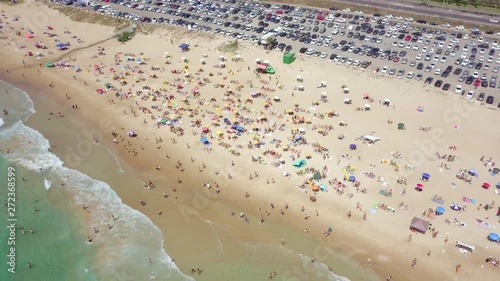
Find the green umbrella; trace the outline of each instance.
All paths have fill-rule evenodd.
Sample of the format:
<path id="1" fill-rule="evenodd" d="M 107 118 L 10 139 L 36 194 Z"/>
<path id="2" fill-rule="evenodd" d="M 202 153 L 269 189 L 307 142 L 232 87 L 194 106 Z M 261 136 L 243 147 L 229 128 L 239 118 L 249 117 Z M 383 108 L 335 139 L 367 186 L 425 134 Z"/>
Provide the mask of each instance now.
<path id="1" fill-rule="evenodd" d="M 399 123 L 398 125 L 398 129 L 400 129 L 400 130 L 405 128 L 405 127 L 404 123 Z"/>
<path id="2" fill-rule="evenodd" d="M 110 88 L 112 87 L 112 84 L 111 83 L 107 83 L 106 82 L 105 87 Z"/>
<path id="3" fill-rule="evenodd" d="M 45 65 L 45 67 L 54 67 L 55 66 L 53 62 L 46 62 Z"/>

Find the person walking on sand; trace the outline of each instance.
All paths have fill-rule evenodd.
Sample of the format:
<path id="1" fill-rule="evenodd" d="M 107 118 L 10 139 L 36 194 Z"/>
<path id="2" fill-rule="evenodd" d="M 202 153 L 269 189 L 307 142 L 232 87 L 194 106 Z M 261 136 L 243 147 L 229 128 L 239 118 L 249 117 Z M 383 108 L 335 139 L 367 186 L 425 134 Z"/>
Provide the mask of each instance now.
<path id="1" fill-rule="evenodd" d="M 457 274 L 458 273 L 461 267 L 461 265 L 459 264 L 455 266 L 456 270 Z"/>
<path id="2" fill-rule="evenodd" d="M 412 263 L 411 267 L 414 268 L 417 264 L 417 258 L 414 258 L 412 262 Z"/>

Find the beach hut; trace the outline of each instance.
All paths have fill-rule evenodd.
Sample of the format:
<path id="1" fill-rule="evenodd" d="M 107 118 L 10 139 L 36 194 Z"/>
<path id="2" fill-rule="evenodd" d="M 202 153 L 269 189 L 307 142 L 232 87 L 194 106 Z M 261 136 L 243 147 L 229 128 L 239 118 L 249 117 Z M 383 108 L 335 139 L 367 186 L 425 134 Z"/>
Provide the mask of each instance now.
<path id="1" fill-rule="evenodd" d="M 428 229 L 430 222 L 416 217 L 414 217 L 411 222 L 410 227 L 411 230 L 414 231 L 421 232 L 419 233 L 425 234 Z"/>
<path id="2" fill-rule="evenodd" d="M 288 64 L 290 64 L 294 62 L 296 58 L 295 56 L 295 52 L 291 51 L 290 52 L 286 52 L 283 56 L 283 63 Z"/>
<path id="3" fill-rule="evenodd" d="M 189 49 L 189 44 L 184 43 L 180 45 L 179 44 L 179 48 L 180 48 L 182 52 L 187 52 Z"/>
<path id="4" fill-rule="evenodd" d="M 403 123 L 398 123 L 398 130 L 405 130 L 405 124 Z"/>
<path id="5" fill-rule="evenodd" d="M 435 213 L 436 215 L 440 215 L 444 214 L 445 210 L 445 208 L 441 206 L 439 206 L 435 209 Z"/>
<path id="6" fill-rule="evenodd" d="M 491 240 L 489 241 L 500 243 L 500 236 L 496 233 L 490 233 L 488 236 L 488 240 Z"/>

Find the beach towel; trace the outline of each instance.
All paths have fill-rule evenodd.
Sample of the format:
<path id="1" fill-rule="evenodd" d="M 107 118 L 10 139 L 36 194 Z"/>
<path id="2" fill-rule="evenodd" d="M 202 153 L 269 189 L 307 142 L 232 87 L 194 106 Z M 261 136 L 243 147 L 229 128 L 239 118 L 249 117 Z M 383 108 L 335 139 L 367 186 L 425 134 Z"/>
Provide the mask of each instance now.
<path id="1" fill-rule="evenodd" d="M 476 200 L 471 198 L 465 197 L 462 198 L 463 202 L 469 203 L 476 204 Z"/>
<path id="2" fill-rule="evenodd" d="M 440 205 L 444 205 L 445 204 L 445 200 L 441 200 L 433 198 L 433 199 L 430 200 Z"/>

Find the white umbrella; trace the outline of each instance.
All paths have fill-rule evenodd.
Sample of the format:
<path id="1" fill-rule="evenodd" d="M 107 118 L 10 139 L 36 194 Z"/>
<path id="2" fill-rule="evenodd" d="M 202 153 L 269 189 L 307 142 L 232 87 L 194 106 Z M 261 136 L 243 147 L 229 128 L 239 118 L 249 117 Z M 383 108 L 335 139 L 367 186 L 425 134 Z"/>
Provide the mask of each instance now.
<path id="1" fill-rule="evenodd" d="M 390 102 L 390 99 L 384 99 L 384 102 Z"/>
<path id="2" fill-rule="evenodd" d="M 372 105 L 366 104 L 365 103 L 365 108 L 370 108 L 371 106 Z"/>
<path id="3" fill-rule="evenodd" d="M 321 96 L 323 97 L 327 97 L 327 93 L 325 92 L 321 92 Z"/>
<path id="4" fill-rule="evenodd" d="M 347 98 L 345 98 L 344 101 L 348 102 L 352 99 Z"/>

